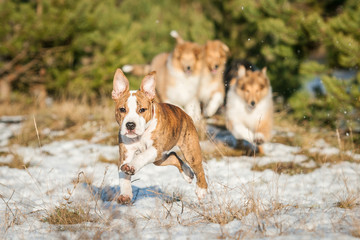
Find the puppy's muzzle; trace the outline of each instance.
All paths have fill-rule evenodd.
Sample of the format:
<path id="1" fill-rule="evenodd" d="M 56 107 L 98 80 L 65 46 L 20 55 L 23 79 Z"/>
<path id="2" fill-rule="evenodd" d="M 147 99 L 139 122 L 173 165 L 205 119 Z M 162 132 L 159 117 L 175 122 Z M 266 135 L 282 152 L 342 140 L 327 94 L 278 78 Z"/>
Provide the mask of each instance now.
<path id="1" fill-rule="evenodd" d="M 219 66 L 218 64 L 217 64 L 213 66 L 209 66 L 209 69 L 212 74 L 216 74 L 218 70 Z"/>
<path id="2" fill-rule="evenodd" d="M 256 105 L 256 102 L 255 101 L 251 101 L 248 105 L 248 109 L 251 110 L 255 109 Z"/>
<path id="3" fill-rule="evenodd" d="M 135 129 L 136 125 L 134 122 L 130 122 L 126 123 L 126 126 L 127 130 L 132 131 Z"/>
<path id="4" fill-rule="evenodd" d="M 190 66 L 185 66 L 184 71 L 186 74 L 191 74 L 192 72 L 192 67 Z"/>

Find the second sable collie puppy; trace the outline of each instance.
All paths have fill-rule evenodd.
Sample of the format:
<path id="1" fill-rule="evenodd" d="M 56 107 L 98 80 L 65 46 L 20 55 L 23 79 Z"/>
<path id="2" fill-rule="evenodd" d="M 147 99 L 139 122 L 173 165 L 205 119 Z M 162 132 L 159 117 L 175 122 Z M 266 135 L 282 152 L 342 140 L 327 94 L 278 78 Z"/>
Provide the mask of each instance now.
<path id="1" fill-rule="evenodd" d="M 266 67 L 259 71 L 246 70 L 244 66 L 239 66 L 238 77 L 231 85 L 227 95 L 226 112 L 227 127 L 236 139 L 243 139 L 255 144 L 260 145 L 266 141 L 270 140 L 273 123 L 273 110 L 272 91 L 269 79 L 266 74 Z M 259 145 L 259 152 L 263 154 L 263 149 Z"/>
<path id="2" fill-rule="evenodd" d="M 223 75 L 228 53 L 229 55 L 229 48 L 225 44 L 218 40 L 207 41 L 204 47 L 203 62 L 201 80 L 199 90 L 199 99 L 204 106 L 204 114 L 206 117 L 210 117 L 214 115 L 224 102 L 225 94 L 225 88 L 223 80 Z"/>
<path id="3" fill-rule="evenodd" d="M 130 72 L 136 75 L 141 75 L 153 71 L 157 71 L 156 86 L 156 92 L 160 102 L 170 103 L 178 106 L 184 109 L 186 113 L 191 116 L 195 123 L 201 119 L 201 115 L 200 102 L 197 95 L 200 82 L 202 49 L 200 45 L 192 42 L 185 41 L 179 37 L 176 37 L 177 32 L 172 30 L 171 35 L 178 41 L 173 51 L 169 53 L 160 53 L 153 58 L 150 65 L 126 65 L 122 67 L 125 72 Z"/>
<path id="4" fill-rule="evenodd" d="M 148 164 L 153 163 L 159 166 L 173 165 L 177 167 L 180 172 L 187 181 L 191 182 L 195 173 L 197 183 L 196 194 L 200 200 L 207 194 L 207 184 L 202 164 L 202 155 L 200 147 L 198 135 L 192 119 L 180 108 L 170 104 L 155 102 L 155 72 L 146 75 L 142 81 L 139 91 L 129 91 L 129 82 L 121 70 L 117 69 L 113 81 L 113 86 L 112 97 L 116 104 L 115 111 L 116 120 L 120 126 L 119 137 L 119 152 L 120 156 L 119 165 L 120 189 L 121 193 L 117 200 L 120 204 L 126 204 L 130 203 L 133 196 L 131 184 L 131 176 L 135 174 L 143 167 Z M 174 146 L 178 146 L 183 154 L 183 159 L 180 159 L 175 152 L 170 152 Z"/>

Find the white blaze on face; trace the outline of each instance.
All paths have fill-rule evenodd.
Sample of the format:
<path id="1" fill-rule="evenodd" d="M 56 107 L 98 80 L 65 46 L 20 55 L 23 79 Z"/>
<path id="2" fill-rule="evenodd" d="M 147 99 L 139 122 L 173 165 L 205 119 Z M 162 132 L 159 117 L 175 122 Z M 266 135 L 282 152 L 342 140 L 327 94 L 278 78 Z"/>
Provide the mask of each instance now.
<path id="1" fill-rule="evenodd" d="M 138 109 L 137 100 L 136 96 L 135 95 L 136 91 L 130 91 L 130 96 L 127 101 L 128 112 L 127 113 L 122 124 L 121 129 L 121 134 L 126 136 L 130 138 L 134 138 L 140 136 L 144 133 L 146 124 L 146 122 L 144 118 L 138 114 L 137 109 Z M 127 128 L 127 124 L 129 123 L 133 123 L 135 124 L 135 128 L 131 133 Z"/>

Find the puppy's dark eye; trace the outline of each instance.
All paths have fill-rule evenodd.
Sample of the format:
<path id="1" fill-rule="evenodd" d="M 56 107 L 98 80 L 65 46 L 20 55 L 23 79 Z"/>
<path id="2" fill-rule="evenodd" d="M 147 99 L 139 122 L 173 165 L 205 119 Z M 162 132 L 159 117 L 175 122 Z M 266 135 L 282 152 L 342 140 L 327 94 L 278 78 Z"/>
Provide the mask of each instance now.
<path id="1" fill-rule="evenodd" d="M 140 108 L 139 111 L 139 113 L 142 113 L 146 111 L 148 109 L 142 108 Z"/>
<path id="2" fill-rule="evenodd" d="M 121 113 L 125 113 L 126 111 L 126 109 L 124 108 L 119 108 L 119 110 Z"/>

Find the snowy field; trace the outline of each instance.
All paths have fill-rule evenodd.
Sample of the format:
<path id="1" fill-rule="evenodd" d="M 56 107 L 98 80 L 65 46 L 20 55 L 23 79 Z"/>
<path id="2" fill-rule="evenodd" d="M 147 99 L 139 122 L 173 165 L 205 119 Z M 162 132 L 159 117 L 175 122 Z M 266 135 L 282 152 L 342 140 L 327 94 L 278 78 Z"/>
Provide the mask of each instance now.
<path id="1" fill-rule="evenodd" d="M 118 159 L 118 147 L 98 144 L 101 134 L 89 141 L 85 140 L 55 141 L 40 147 L 27 147 L 9 144 L 9 140 L 21 127 L 20 123 L 0 123 L 0 239 L 172 239 L 357 239 L 360 235 L 360 156 L 349 152 L 343 154 L 351 159 L 334 163 L 325 163 L 320 166 L 313 160 L 300 152 L 301 148 L 277 143 L 269 143 L 265 145 L 265 157 L 248 157 L 244 156 L 215 158 L 208 160 L 205 164 L 210 193 L 202 203 L 198 201 L 195 194 L 195 182 L 188 184 L 181 176 L 175 167 L 160 167 L 149 165 L 143 168 L 133 179 L 133 204 L 129 206 L 121 206 L 111 200 L 119 192 L 117 166 L 100 159 L 114 160 Z M 286 174 L 279 174 L 270 169 L 255 172 L 254 167 L 267 166 L 272 163 L 291 163 L 312 171 L 306 173 Z M 51 220 L 57 209 L 83 216 L 79 223 L 73 224 L 56 223 Z M 311 151 L 323 154 L 339 154 L 339 150 L 329 145 L 324 140 L 316 140 Z M 15 157 L 20 158 L 29 166 L 25 169 L 10 168 L 5 164 L 13 161 Z M 210 142 L 202 142 L 202 148 L 217 148 Z"/>

